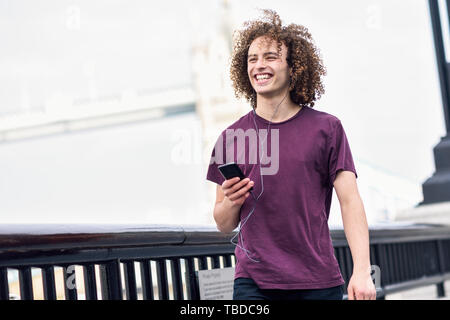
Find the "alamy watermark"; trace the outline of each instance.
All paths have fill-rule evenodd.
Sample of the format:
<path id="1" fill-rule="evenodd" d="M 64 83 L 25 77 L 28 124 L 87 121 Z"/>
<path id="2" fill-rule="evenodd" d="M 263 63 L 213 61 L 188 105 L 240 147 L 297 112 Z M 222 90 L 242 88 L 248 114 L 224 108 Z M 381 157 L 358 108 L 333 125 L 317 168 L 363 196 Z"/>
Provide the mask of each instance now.
<path id="1" fill-rule="evenodd" d="M 202 153 L 206 152 L 203 156 L 205 163 L 221 165 L 225 163 L 234 162 L 238 164 L 261 164 L 261 170 L 263 175 L 274 175 L 278 173 L 279 167 L 279 129 L 270 129 L 270 135 L 267 129 L 256 130 L 251 128 L 244 130 L 240 129 L 227 129 L 224 133 L 220 135 L 214 147 L 212 157 L 211 150 L 203 150 L 199 141 L 201 141 L 201 133 L 197 131 L 183 130 L 176 130 L 171 134 L 172 146 L 170 152 L 170 156 L 172 163 L 179 165 L 198 164 L 202 162 Z"/>
<path id="2" fill-rule="evenodd" d="M 75 279 L 76 275 L 75 270 L 75 265 L 71 265 L 67 267 L 66 272 L 67 273 L 66 284 L 67 289 L 70 290 L 76 289 L 76 283 Z"/>
<path id="3" fill-rule="evenodd" d="M 371 272 L 370 272 L 372 280 L 374 284 L 376 289 L 380 289 L 381 287 L 381 271 L 379 266 L 377 265 L 371 265 Z"/>

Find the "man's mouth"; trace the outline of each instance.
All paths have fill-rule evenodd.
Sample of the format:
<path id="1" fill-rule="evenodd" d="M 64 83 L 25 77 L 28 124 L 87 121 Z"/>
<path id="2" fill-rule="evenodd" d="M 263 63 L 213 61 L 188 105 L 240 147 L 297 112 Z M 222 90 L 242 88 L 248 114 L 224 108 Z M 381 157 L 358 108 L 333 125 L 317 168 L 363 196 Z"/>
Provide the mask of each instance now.
<path id="1" fill-rule="evenodd" d="M 258 85 L 263 85 L 269 82 L 269 81 L 273 76 L 272 74 L 268 73 L 257 73 L 259 74 L 255 74 L 254 77 Z"/>

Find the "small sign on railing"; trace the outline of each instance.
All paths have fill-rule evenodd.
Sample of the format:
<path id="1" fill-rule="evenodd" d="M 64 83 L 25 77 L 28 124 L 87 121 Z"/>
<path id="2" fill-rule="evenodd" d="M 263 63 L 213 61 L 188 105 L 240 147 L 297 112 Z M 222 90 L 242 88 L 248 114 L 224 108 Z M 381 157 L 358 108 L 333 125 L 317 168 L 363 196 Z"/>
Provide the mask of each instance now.
<path id="1" fill-rule="evenodd" d="M 201 300 L 232 300 L 233 294 L 233 288 L 235 268 L 233 267 L 224 268 L 207 270 L 198 270 L 198 278 L 200 297 Z"/>

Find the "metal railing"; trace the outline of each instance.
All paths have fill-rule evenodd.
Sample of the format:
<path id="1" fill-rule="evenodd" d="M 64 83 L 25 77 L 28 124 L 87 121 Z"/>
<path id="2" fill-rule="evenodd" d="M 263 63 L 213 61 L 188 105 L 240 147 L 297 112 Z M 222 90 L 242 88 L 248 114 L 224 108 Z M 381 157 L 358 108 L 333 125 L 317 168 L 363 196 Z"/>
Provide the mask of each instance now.
<path id="1" fill-rule="evenodd" d="M 221 234 L 213 227 L 197 227 L 150 225 L 146 226 L 128 225 L 1 225 L 0 230 L 0 300 L 19 298 L 24 300 L 39 299 L 95 300 L 100 299 L 154 299 L 195 300 L 199 299 L 196 271 L 200 270 L 235 266 L 234 247 L 230 242 L 230 235 Z M 438 297 L 445 296 L 444 281 L 450 278 L 450 226 L 424 225 L 406 226 L 370 230 L 371 264 L 379 266 L 381 298 L 390 293 L 432 284 L 437 286 Z M 332 240 L 343 277 L 347 283 L 352 273 L 352 258 L 343 230 L 331 230 Z M 18 293 L 13 294 L 13 284 L 17 286 Z"/>

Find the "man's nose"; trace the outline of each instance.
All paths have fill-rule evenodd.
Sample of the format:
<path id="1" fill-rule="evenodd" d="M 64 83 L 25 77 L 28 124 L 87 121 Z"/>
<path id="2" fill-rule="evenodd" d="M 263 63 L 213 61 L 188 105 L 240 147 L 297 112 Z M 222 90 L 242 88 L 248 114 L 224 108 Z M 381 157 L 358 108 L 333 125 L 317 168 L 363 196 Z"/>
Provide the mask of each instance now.
<path id="1" fill-rule="evenodd" d="M 259 69 L 264 69 L 266 66 L 265 59 L 263 58 L 261 58 L 257 60 L 256 64 L 256 68 Z"/>

